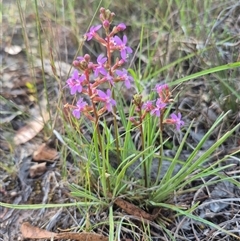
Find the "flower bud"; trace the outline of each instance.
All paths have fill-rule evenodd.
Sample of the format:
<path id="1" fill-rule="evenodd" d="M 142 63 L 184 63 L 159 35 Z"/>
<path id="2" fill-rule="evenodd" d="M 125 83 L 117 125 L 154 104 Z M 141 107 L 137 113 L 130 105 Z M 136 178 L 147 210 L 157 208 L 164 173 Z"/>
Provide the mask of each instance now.
<path id="1" fill-rule="evenodd" d="M 138 94 L 135 94 L 133 97 L 133 101 L 136 106 L 140 106 L 142 103 L 142 95 Z"/>
<path id="2" fill-rule="evenodd" d="M 110 25 L 109 21 L 108 20 L 104 20 L 103 23 L 103 25 L 104 29 L 108 30 Z"/>
<path id="3" fill-rule="evenodd" d="M 103 14 L 105 13 L 105 8 L 103 7 L 100 8 L 100 13 Z"/>
<path id="4" fill-rule="evenodd" d="M 108 8 L 105 12 L 105 19 L 110 19 L 111 17 L 111 12 Z"/>
<path id="5" fill-rule="evenodd" d="M 109 19 L 110 24 L 113 20 L 114 15 L 115 17 L 115 13 L 112 12 L 109 18 Z"/>
<path id="6" fill-rule="evenodd" d="M 122 31 L 126 29 L 126 25 L 123 23 L 119 23 L 121 24 L 118 24 L 116 28 L 117 28 L 118 31 Z"/>
<path id="7" fill-rule="evenodd" d="M 82 70 L 83 71 L 87 69 L 88 68 L 88 64 L 90 60 L 90 55 L 86 54 L 85 53 L 84 57 L 81 56 L 77 57 L 77 59 L 73 61 L 73 65 L 74 67 Z"/>
<path id="8" fill-rule="evenodd" d="M 80 62 L 78 60 L 74 60 L 73 62 L 73 66 L 76 68 L 80 68 Z"/>
<path id="9" fill-rule="evenodd" d="M 106 20 L 110 23 L 109 24 L 112 22 L 113 18 L 115 15 L 115 14 L 108 9 L 102 8 L 100 10 L 100 20 L 104 23 L 105 19 Z"/>
<path id="10" fill-rule="evenodd" d="M 105 19 L 103 14 L 100 14 L 99 17 L 102 22 L 104 22 Z"/>
<path id="11" fill-rule="evenodd" d="M 131 117 L 130 115 L 129 120 L 132 124 L 136 126 L 139 125 L 139 124 L 132 115 Z"/>
<path id="12" fill-rule="evenodd" d="M 90 55 L 89 54 L 86 54 L 85 53 L 84 58 L 86 61 L 87 62 L 91 61 L 90 60 Z"/>
<path id="13" fill-rule="evenodd" d="M 132 121 L 130 122 L 135 123 L 135 119 L 132 115 L 130 118 L 129 116 L 129 121 Z"/>

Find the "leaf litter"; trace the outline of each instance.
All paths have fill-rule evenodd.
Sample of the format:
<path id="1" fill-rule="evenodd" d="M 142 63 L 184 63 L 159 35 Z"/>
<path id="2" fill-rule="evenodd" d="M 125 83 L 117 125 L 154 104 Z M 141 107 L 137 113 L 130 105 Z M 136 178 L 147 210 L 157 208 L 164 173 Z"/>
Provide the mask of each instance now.
<path id="1" fill-rule="evenodd" d="M 44 109 L 41 113 L 39 112 L 34 116 L 32 120 L 29 121 L 26 125 L 19 129 L 13 139 L 15 145 L 18 145 L 23 144 L 31 140 L 42 130 L 44 126 L 48 121 L 50 117 L 48 112 L 45 110 Z"/>

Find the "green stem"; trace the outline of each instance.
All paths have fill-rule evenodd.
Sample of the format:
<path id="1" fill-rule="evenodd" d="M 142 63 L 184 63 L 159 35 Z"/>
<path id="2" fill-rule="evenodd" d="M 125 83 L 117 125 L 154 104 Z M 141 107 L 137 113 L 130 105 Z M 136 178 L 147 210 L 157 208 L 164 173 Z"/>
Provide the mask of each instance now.
<path id="1" fill-rule="evenodd" d="M 140 114 L 140 126 L 141 140 L 142 148 L 141 148 L 143 153 L 142 156 L 144 162 L 144 167 L 143 165 L 144 171 L 145 187 L 148 187 L 148 180 L 147 169 L 147 165 L 146 161 L 144 161 L 145 158 L 144 155 L 145 144 L 144 137 L 143 125 L 141 117 L 141 111 Z"/>
<path id="2" fill-rule="evenodd" d="M 53 128 L 52 123 L 52 119 L 50 111 L 50 103 L 47 89 L 47 85 L 45 75 L 44 64 L 43 51 L 42 46 L 42 42 L 40 30 L 40 18 L 38 9 L 37 0 L 35 0 L 35 4 L 36 16 L 37 31 L 39 46 L 39 51 L 41 63 L 42 76 L 44 88 L 44 92 L 47 102 L 47 110 L 49 114 L 50 125 L 52 129 Z M 41 113 L 42 115 L 42 107 L 39 105 Z M 43 120 L 45 123 L 44 119 L 43 117 Z"/>
<path id="3" fill-rule="evenodd" d="M 118 131 L 118 126 L 116 116 L 116 107 L 114 107 L 113 110 L 114 116 L 113 114 L 114 122 L 113 120 L 114 124 L 114 129 L 116 141 L 116 145 L 117 157 L 117 162 L 119 167 L 121 163 L 120 152 L 119 142 Z M 112 93 L 113 97 L 113 99 L 115 99 L 114 90 Z"/>
<path id="4" fill-rule="evenodd" d="M 162 167 L 162 163 L 163 147 L 163 139 L 162 135 L 163 129 L 163 122 L 164 114 L 165 110 L 163 110 L 160 116 L 160 124 L 159 122 L 160 130 L 160 135 L 159 133 L 160 143 L 159 158 L 158 170 L 157 174 L 157 178 L 156 182 L 158 182 L 160 178 L 160 175 Z"/>
<path id="5" fill-rule="evenodd" d="M 94 120 L 94 124 L 97 132 L 99 148 L 101 153 L 103 153 L 102 143 L 100 130 L 99 127 L 99 116 L 97 112 L 97 110 L 95 104 L 92 100 L 91 98 L 91 100 L 93 108 L 94 118 L 95 116 Z M 89 89 L 89 93 L 91 97 L 92 95 L 92 91 L 90 87 L 88 87 Z M 87 74 L 86 77 L 87 78 L 88 78 Z"/>

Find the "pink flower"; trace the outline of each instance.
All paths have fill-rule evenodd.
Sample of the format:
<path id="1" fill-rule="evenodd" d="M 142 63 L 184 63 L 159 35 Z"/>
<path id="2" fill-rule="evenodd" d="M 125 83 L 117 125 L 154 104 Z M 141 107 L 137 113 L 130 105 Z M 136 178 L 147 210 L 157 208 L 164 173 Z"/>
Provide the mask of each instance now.
<path id="1" fill-rule="evenodd" d="M 173 113 L 169 116 L 171 117 L 170 121 L 171 120 L 169 123 L 171 122 L 171 124 L 175 124 L 177 130 L 180 130 L 181 126 L 185 125 L 184 124 L 184 121 L 181 120 L 181 113 L 177 113 L 179 114 L 177 115 Z"/>
<path id="2" fill-rule="evenodd" d="M 79 61 L 81 61 L 85 60 L 84 57 L 80 56 L 79 55 L 76 59 Z"/>
<path id="3" fill-rule="evenodd" d="M 73 95 L 77 92 L 81 93 L 82 91 L 82 84 L 85 79 L 85 75 L 83 73 L 80 77 L 78 71 L 76 70 L 74 70 L 72 77 L 70 77 L 67 81 L 67 83 L 70 89 L 72 95 Z"/>
<path id="4" fill-rule="evenodd" d="M 89 32 L 85 34 L 87 37 L 87 41 L 91 40 L 96 34 L 96 33 L 102 26 L 103 25 L 99 25 L 95 26 L 92 26 L 89 31 Z"/>
<path id="5" fill-rule="evenodd" d="M 104 78 L 113 86 L 114 84 L 114 80 L 113 82 L 114 79 L 113 78 L 109 73 L 108 71 Z"/>
<path id="6" fill-rule="evenodd" d="M 156 102 L 156 106 L 155 108 L 151 110 L 150 114 L 153 115 L 158 116 L 156 117 L 160 117 L 161 111 L 162 110 L 166 107 L 166 103 L 162 102 L 162 101 L 159 97 Z"/>
<path id="7" fill-rule="evenodd" d="M 107 73 L 106 68 L 105 70 L 104 65 L 107 60 L 107 58 L 102 56 L 104 56 L 104 54 L 100 54 L 97 59 L 97 63 L 98 63 L 97 67 L 94 68 L 94 74 L 96 78 L 99 74 L 99 73 L 103 75 L 106 75 Z"/>
<path id="8" fill-rule="evenodd" d="M 112 95 L 110 90 L 109 88 L 105 94 L 103 91 L 99 90 L 97 90 L 98 96 L 100 97 L 100 101 L 104 102 L 105 104 L 106 109 L 109 111 L 113 110 L 111 109 L 113 108 L 111 107 L 116 105 L 116 102 L 113 98 L 112 100 Z"/>
<path id="9" fill-rule="evenodd" d="M 126 29 L 126 25 L 123 23 L 121 23 L 117 25 L 117 29 L 118 31 L 122 31 Z"/>
<path id="10" fill-rule="evenodd" d="M 162 102 L 167 103 L 169 102 L 171 95 L 171 91 L 170 93 L 169 86 L 166 84 L 157 84 L 155 88 L 153 89 L 158 93 L 159 97 L 162 101 Z"/>
<path id="11" fill-rule="evenodd" d="M 78 119 L 80 118 L 82 110 L 83 112 L 85 108 L 86 105 L 87 107 L 87 104 L 84 100 L 83 102 L 83 98 L 80 98 L 77 103 L 76 106 L 76 107 L 72 112 L 73 115 Z"/>
<path id="12" fill-rule="evenodd" d="M 120 70 L 116 70 L 115 72 L 121 80 L 125 82 L 125 85 L 127 89 L 128 87 L 128 90 L 131 86 L 130 82 L 134 80 L 133 79 L 132 77 L 128 75 L 128 73 L 126 69 L 122 69 L 122 71 Z"/>
<path id="13" fill-rule="evenodd" d="M 152 101 L 148 101 L 150 100 L 147 101 L 143 104 L 142 109 L 146 110 L 147 112 L 151 112 L 149 111 L 153 110 L 154 107 Z"/>
<path id="14" fill-rule="evenodd" d="M 116 44 L 116 48 L 117 46 L 120 51 L 121 55 L 121 56 L 124 61 L 126 61 L 127 55 L 128 54 L 132 53 L 132 49 L 130 47 L 126 46 L 127 42 L 127 37 L 125 34 L 123 37 L 123 40 L 122 40 L 117 36 L 114 37 L 114 40 Z"/>
<path id="15" fill-rule="evenodd" d="M 157 84 L 154 89 L 154 91 L 155 89 L 157 93 L 160 93 L 164 90 L 169 89 L 168 85 L 166 84 Z"/>

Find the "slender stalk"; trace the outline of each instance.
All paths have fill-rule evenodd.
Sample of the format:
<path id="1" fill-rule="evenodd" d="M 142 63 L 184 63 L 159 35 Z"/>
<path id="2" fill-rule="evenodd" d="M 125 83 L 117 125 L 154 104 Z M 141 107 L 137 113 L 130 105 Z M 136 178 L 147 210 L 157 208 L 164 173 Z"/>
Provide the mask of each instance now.
<path id="1" fill-rule="evenodd" d="M 142 96 L 137 94 L 137 95 L 134 96 L 133 101 L 133 102 L 136 106 L 137 107 L 136 110 L 138 114 L 139 122 L 136 122 L 135 120 L 135 125 L 139 126 L 140 130 L 141 138 L 141 142 L 142 158 L 144 162 L 143 164 L 143 176 L 145 180 L 145 187 L 148 187 L 148 178 L 147 165 L 146 161 L 144 161 L 145 157 L 144 153 L 145 147 L 145 139 L 143 125 L 143 121 L 145 117 L 147 112 L 146 111 L 143 115 L 142 110 L 143 104 L 142 100 Z"/>
<path id="2" fill-rule="evenodd" d="M 35 0 L 35 4 L 36 16 L 37 17 L 36 21 L 38 37 L 39 45 L 39 49 L 41 64 L 42 76 L 44 88 L 44 92 L 47 102 L 47 110 L 49 114 L 50 123 L 51 129 L 52 127 L 52 119 L 50 111 L 50 102 L 48 96 L 47 85 L 45 75 L 43 55 L 42 43 L 40 29 L 40 18 L 37 4 L 37 0 Z M 39 106 L 41 110 L 41 106 L 39 104 Z M 41 112 L 42 114 L 42 111 Z M 43 119 L 44 121 L 44 118 Z"/>
<path id="3" fill-rule="evenodd" d="M 156 181 L 158 182 L 160 178 L 160 175 L 162 166 L 162 162 L 163 148 L 163 139 L 162 135 L 163 129 L 163 121 L 165 109 L 164 108 L 160 116 L 160 120 L 159 118 L 160 122 L 159 124 L 160 130 L 159 136 L 160 140 L 160 144 L 159 157 L 158 170 L 157 175 L 157 179 Z"/>
<path id="4" fill-rule="evenodd" d="M 120 151 L 119 139 L 118 134 L 118 126 L 116 116 L 117 109 L 114 105 L 113 110 L 113 118 L 114 128 L 116 143 L 117 159 L 118 167 L 121 164 Z M 111 69 L 112 65 L 111 60 L 110 41 L 110 37 L 108 35 L 107 38 L 107 56 L 109 76 L 113 76 L 112 70 Z M 115 99 L 115 95 L 114 90 L 111 84 L 110 83 L 110 87 L 112 92 L 112 98 Z"/>
<path id="5" fill-rule="evenodd" d="M 114 114 L 113 117 L 114 129 L 116 141 L 116 145 L 117 157 L 117 162 L 119 166 L 121 164 L 120 151 L 119 139 L 118 134 L 118 126 L 116 116 L 116 107 L 114 106 L 113 110 Z M 113 99 L 115 99 L 114 91 L 113 90 L 112 95 Z"/>
<path id="6" fill-rule="evenodd" d="M 97 131 L 98 140 L 99 144 L 100 151 L 103 155 L 103 151 L 102 144 L 101 135 L 98 123 L 99 121 L 99 116 L 97 112 L 97 110 L 95 104 L 92 99 L 93 98 L 90 98 L 92 103 L 94 116 L 95 117 L 94 119 L 95 127 Z M 89 96 L 91 97 L 93 95 L 92 90 L 90 86 L 89 75 L 89 73 L 90 72 L 86 71 L 85 72 L 86 79 L 88 83 L 88 88 Z"/>
<path id="7" fill-rule="evenodd" d="M 139 113 L 140 115 L 140 124 L 141 140 L 142 148 L 141 148 L 143 153 L 142 156 L 143 160 L 145 159 L 144 155 L 145 145 L 144 136 L 143 125 L 141 117 L 141 112 Z M 143 164 L 144 171 L 145 187 L 148 187 L 148 177 L 147 168 L 147 164 L 144 160 L 144 166 Z"/>
<path id="8" fill-rule="evenodd" d="M 103 182 L 105 186 L 105 181 L 106 179 L 107 186 L 109 193 L 111 190 L 111 188 L 109 179 L 105 177 L 105 173 L 108 173 L 108 170 L 106 170 L 105 155 L 102 143 L 101 134 L 99 127 L 99 117 L 95 104 L 91 97 L 92 107 L 93 105 L 94 120 L 94 125 L 96 129 L 97 133 L 98 143 L 100 151 L 101 155 L 102 153 L 103 164 L 103 168 L 101 174 L 103 178 Z M 89 74 L 88 71 L 85 71 L 86 80 L 88 81 L 88 88 L 89 96 L 91 96 L 93 95 L 92 90 L 90 86 L 89 78 Z M 98 155 L 97 151 L 97 147 L 96 150 L 96 155 Z M 99 168 L 100 167 L 100 163 L 98 163 Z M 105 189 L 103 189 L 104 191 L 105 193 Z M 106 193 L 105 194 L 106 196 Z"/>
<path id="9" fill-rule="evenodd" d="M 27 33 L 27 29 L 26 22 L 24 18 L 23 10 L 21 5 L 21 1 L 17 0 L 18 11 L 20 20 L 21 21 L 22 33 L 24 41 L 24 43 L 26 47 L 25 49 L 28 62 L 30 66 L 29 66 L 28 70 L 30 73 L 33 80 L 34 88 L 37 89 L 36 73 L 35 70 L 33 60 L 33 55 Z M 41 58 L 41 62 L 43 61 L 42 52 L 42 47 L 40 35 L 40 26 L 39 28 L 40 22 L 38 10 L 36 7 L 36 12 L 37 20 L 36 18 L 38 36 L 39 40 L 39 47 Z M 42 67 L 42 73 L 44 88 L 44 90 L 47 102 L 47 108 L 50 118 L 50 125 L 52 126 L 51 121 L 52 123 L 50 112 L 49 102 L 48 95 L 46 91 L 46 84 L 45 73 L 43 69 L 43 64 Z M 37 91 L 35 96 L 37 100 L 38 108 L 39 106 L 40 113 L 43 117 L 43 114 L 42 107 L 39 100 L 39 95 L 38 91 Z M 43 118 L 43 121 L 45 122 L 45 118 Z M 36 5 L 36 0 L 35 2 L 35 7 Z"/>

